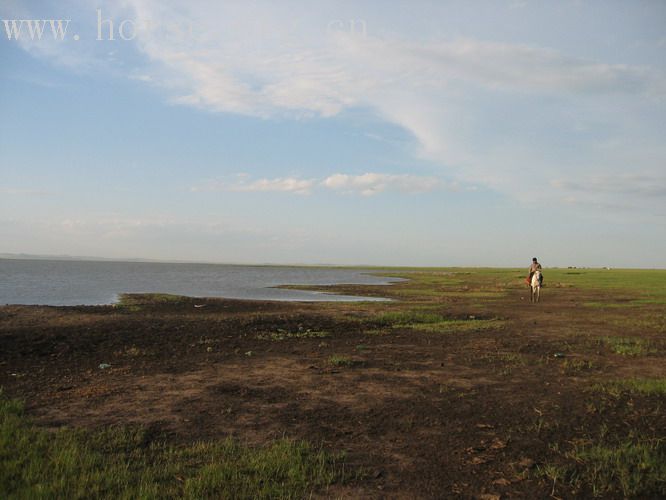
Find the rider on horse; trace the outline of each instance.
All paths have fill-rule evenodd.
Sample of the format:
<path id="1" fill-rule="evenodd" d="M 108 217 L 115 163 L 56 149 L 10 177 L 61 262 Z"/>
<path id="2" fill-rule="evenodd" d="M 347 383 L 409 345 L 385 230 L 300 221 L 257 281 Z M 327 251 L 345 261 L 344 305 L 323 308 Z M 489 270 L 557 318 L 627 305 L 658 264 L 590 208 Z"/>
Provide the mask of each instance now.
<path id="1" fill-rule="evenodd" d="M 541 271 L 542 267 L 540 263 L 538 261 L 536 257 L 532 258 L 532 263 L 529 268 L 529 275 L 527 279 L 528 284 L 531 284 L 531 281 L 534 274 L 537 270 Z M 543 275 L 542 273 L 539 280 L 540 282 L 540 286 L 542 285 L 543 281 Z"/>

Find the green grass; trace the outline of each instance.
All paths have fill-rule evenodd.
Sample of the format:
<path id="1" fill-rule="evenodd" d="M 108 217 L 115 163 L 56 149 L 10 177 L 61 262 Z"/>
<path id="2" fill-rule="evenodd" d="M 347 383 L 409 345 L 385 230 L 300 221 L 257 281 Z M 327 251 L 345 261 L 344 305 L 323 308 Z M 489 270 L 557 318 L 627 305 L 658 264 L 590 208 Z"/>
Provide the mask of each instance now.
<path id="1" fill-rule="evenodd" d="M 637 338 L 609 337 L 604 337 L 603 341 L 614 353 L 629 356 L 637 356 L 650 354 L 656 352 L 656 350 L 652 348 L 650 342 L 646 340 Z"/>
<path id="2" fill-rule="evenodd" d="M 144 294 L 120 294 L 118 300 L 114 305 L 114 307 L 126 312 L 138 312 L 142 310 L 144 306 L 164 304 L 175 304 L 192 300 L 191 298 L 179 295 L 159 293 L 146 293 Z"/>
<path id="3" fill-rule="evenodd" d="M 502 326 L 503 322 L 497 318 L 489 319 L 452 319 L 437 313 L 419 310 L 409 310 L 405 311 L 397 311 L 387 312 L 371 318 L 369 320 L 385 327 L 398 328 L 408 328 L 420 331 L 436 333 L 448 333 L 474 331 L 497 328 Z"/>
<path id="4" fill-rule="evenodd" d="M 527 364 L 527 361 L 524 356 L 518 353 L 504 352 L 496 351 L 481 355 L 478 359 L 491 364 L 498 363 L 497 369 L 499 374 L 505 376 L 513 375 L 513 369 L 523 366 Z"/>
<path id="5" fill-rule="evenodd" d="M 304 498 L 336 482 L 343 482 L 352 477 L 344 469 L 341 456 L 334 456 L 303 442 L 281 439 L 263 447 L 249 447 L 232 440 L 201 442 L 179 447 L 164 444 L 141 429 L 115 427 L 93 432 L 66 428 L 51 432 L 36 427 L 24 416 L 22 404 L 14 400 L 9 400 L 0 394 L 0 498 L 230 498 Z"/>
<path id="6" fill-rule="evenodd" d="M 621 496 L 625 498 L 655 498 L 666 495 L 666 442 L 662 439 L 643 439 L 629 438 L 617 444 L 602 443 L 592 444 L 588 443 L 576 444 L 565 456 L 572 461 L 569 465 L 543 467 L 540 472 L 554 482 L 554 490 L 556 491 L 556 481 L 566 481 L 580 492 L 586 492 L 595 497 Z"/>
<path id="7" fill-rule="evenodd" d="M 586 307 L 604 309 L 613 309 L 630 308 L 635 307 L 635 303 L 630 300 L 623 302 L 610 302 L 590 301 L 582 303 Z"/>
<path id="8" fill-rule="evenodd" d="M 486 354 L 481 356 L 481 359 L 493 362 L 497 361 L 500 362 L 515 365 L 522 365 L 526 364 L 525 358 L 521 354 L 517 353 L 507 353 L 498 351 L 498 352 Z"/>
<path id="9" fill-rule="evenodd" d="M 381 325 L 388 326 L 403 326 L 415 324 L 431 324 L 446 321 L 446 318 L 440 314 L 430 312 L 416 311 L 408 310 L 410 311 L 392 311 L 381 314 L 371 319 L 373 321 Z"/>
<path id="10" fill-rule="evenodd" d="M 614 396 L 618 396 L 625 392 L 629 393 L 649 395 L 658 395 L 662 396 L 666 395 L 666 378 L 655 378 L 651 379 L 641 378 L 631 378 L 612 381 L 595 385 L 592 389 L 607 393 Z"/>
<path id="11" fill-rule="evenodd" d="M 622 299 L 624 298 L 613 297 L 612 300 L 607 302 L 593 301 L 584 302 L 583 306 L 594 308 L 611 309 L 636 308 L 645 305 L 662 305 L 666 304 L 666 298 L 646 298 L 642 299 L 634 298 Z"/>
<path id="12" fill-rule="evenodd" d="M 565 359 L 562 364 L 562 368 L 566 374 L 576 374 L 580 373 L 584 371 L 592 370 L 595 366 L 591 360 L 575 359 Z"/>
<path id="13" fill-rule="evenodd" d="M 543 273 L 549 277 L 549 282 L 558 282 L 565 286 L 573 286 L 578 288 L 613 289 L 626 289 L 644 292 L 648 295 L 664 296 L 663 284 L 666 279 L 666 270 L 647 270 L 625 269 L 578 269 L 574 270 L 564 269 L 547 269 Z"/>
<path id="14" fill-rule="evenodd" d="M 434 323 L 416 324 L 401 325 L 415 330 L 433 333 L 457 333 L 501 328 L 504 324 L 503 320 L 495 319 L 482 320 L 478 319 L 471 320 L 447 320 Z"/>
<path id="15" fill-rule="evenodd" d="M 638 330 L 660 333 L 666 333 L 666 314 L 652 314 L 643 312 L 639 315 L 635 310 L 629 315 L 613 315 L 607 314 L 604 319 L 604 323 L 609 325 L 616 326 L 624 330 L 640 331 Z"/>
<path id="16" fill-rule="evenodd" d="M 502 300 L 512 290 L 523 288 L 527 269 L 471 268 L 438 268 L 440 269 L 387 270 L 385 274 L 408 279 L 409 281 L 386 288 L 385 296 L 410 301 L 426 302 L 461 301 L 477 298 L 486 303 Z M 666 270 L 598 269 L 570 269 L 544 268 L 545 285 L 554 289 L 572 289 L 589 290 L 606 295 L 602 298 L 589 300 L 583 303 L 589 307 L 616 309 L 637 308 L 644 306 L 657 307 L 666 304 Z"/>
<path id="17" fill-rule="evenodd" d="M 528 268 L 377 268 L 374 274 L 404 278 L 408 281 L 377 289 L 379 294 L 385 297 L 411 303 L 417 302 L 421 305 L 446 302 L 461 302 L 476 299 L 485 304 L 494 303 L 509 296 L 517 290 L 525 289 L 524 281 Z M 631 308 L 638 309 L 642 306 L 657 308 L 666 304 L 666 270 L 604 269 L 570 269 L 545 267 L 544 272 L 546 286 L 556 293 L 570 289 L 587 290 L 592 291 L 602 298 L 592 298 L 582 303 L 589 307 L 616 309 Z M 326 287 L 329 292 L 336 287 Z"/>
<path id="18" fill-rule="evenodd" d="M 333 355 L 329 357 L 329 363 L 334 366 L 341 367 L 350 367 L 354 365 L 353 359 L 347 356 L 337 355 Z"/>
<path id="19" fill-rule="evenodd" d="M 179 295 L 160 293 L 145 293 L 141 294 L 121 294 L 119 300 L 119 304 L 152 303 L 176 303 L 190 300 L 190 298 Z"/>

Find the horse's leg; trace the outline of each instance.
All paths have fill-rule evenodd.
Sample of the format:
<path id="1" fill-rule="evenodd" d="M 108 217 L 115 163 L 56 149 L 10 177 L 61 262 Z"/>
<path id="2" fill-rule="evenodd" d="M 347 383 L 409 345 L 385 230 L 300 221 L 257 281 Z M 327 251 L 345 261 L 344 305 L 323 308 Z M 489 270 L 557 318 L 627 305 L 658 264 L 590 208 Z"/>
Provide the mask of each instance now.
<path id="1" fill-rule="evenodd" d="M 540 286 L 537 286 L 536 291 L 536 302 L 538 303 L 540 299 Z"/>

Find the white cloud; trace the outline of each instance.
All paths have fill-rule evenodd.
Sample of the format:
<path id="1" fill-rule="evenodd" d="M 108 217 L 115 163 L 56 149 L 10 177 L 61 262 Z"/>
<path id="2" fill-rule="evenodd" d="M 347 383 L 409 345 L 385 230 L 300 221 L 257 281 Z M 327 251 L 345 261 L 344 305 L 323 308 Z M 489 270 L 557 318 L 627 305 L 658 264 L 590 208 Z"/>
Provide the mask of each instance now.
<path id="1" fill-rule="evenodd" d="M 661 165 L 665 156 L 658 139 L 638 145 L 645 133 L 643 126 L 631 128 L 646 107 L 663 109 L 666 81 L 663 71 L 652 67 L 603 62 L 574 57 L 553 49 L 524 44 L 487 41 L 470 38 L 443 39 L 376 34 L 370 23 L 367 36 L 326 28 L 331 18 L 314 8 L 291 8 L 295 4 L 196 2 L 185 3 L 151 0 L 126 0 L 118 10 L 104 7 L 105 16 L 119 22 L 123 17 L 150 21 L 151 28 L 138 30 L 135 46 L 145 59 L 140 67 L 128 69 L 128 77 L 166 88 L 172 102 L 216 112 L 227 112 L 262 117 L 329 117 L 353 107 L 366 109 L 409 132 L 417 142 L 416 155 L 441 166 L 450 175 L 464 183 L 483 184 L 518 199 L 530 199 L 525 183 L 542 186 L 538 199 L 559 197 L 559 189 L 551 182 L 554 177 L 568 178 L 577 173 L 620 175 L 625 165 L 615 157 L 649 149 Z M 314 188 L 311 180 L 280 177 L 216 188 L 243 191 L 279 191 L 306 194 Z M 396 179 L 372 181 L 351 176 L 344 181 L 347 190 L 368 194 L 398 188 Z M 600 123 L 625 140 L 609 151 L 602 150 L 597 139 L 579 140 L 571 135 L 597 129 Z M 58 45 L 56 59 L 51 46 L 44 54 L 71 66 L 83 56 L 94 57 L 90 52 L 72 51 L 72 44 Z M 653 159 L 633 166 L 638 175 L 654 168 Z M 192 27 L 191 34 L 174 36 L 173 24 Z M 562 152 L 581 158 L 577 161 L 561 158 Z M 597 190 L 597 196 L 611 196 L 610 191 Z M 640 197 L 637 190 L 628 191 L 628 196 Z M 542 129 L 536 133 L 529 119 Z M 414 181 L 401 179 L 404 186 Z M 368 181 L 368 188 L 358 186 Z"/>
<path id="2" fill-rule="evenodd" d="M 200 7 L 193 3 L 177 11 L 202 31 L 188 45 L 153 32 L 138 38 L 138 48 L 150 59 L 153 80 L 169 88 L 176 102 L 219 112 L 229 112 L 264 117 L 286 117 L 332 116 L 352 107 L 369 109 L 382 118 L 407 130 L 416 139 L 418 157 L 438 164 L 453 177 L 466 184 L 482 184 L 521 200 L 531 200 L 524 186 L 527 175 L 542 188 L 539 198 L 557 199 L 558 193 L 549 183 L 555 171 L 567 177 L 581 168 L 580 163 L 561 161 L 557 145 L 550 145 L 551 137 L 569 134 L 567 120 L 592 128 L 598 123 L 617 122 L 616 106 L 625 110 L 639 103 L 664 100 L 665 76 L 653 68 L 601 62 L 573 57 L 551 49 L 521 44 L 465 39 L 418 41 L 412 38 L 364 35 L 340 31 L 326 32 L 324 20 L 311 9 L 301 11 L 295 19 L 288 10 L 261 4 L 261 9 L 232 5 Z M 417 191 L 423 185 L 407 178 L 374 180 L 370 176 L 345 178 L 345 189 L 368 194 L 397 188 L 397 182 Z M 591 150 L 595 144 L 575 144 L 593 171 L 621 172 L 614 159 Z M 150 0 L 129 0 L 137 15 L 166 23 L 174 11 Z M 528 124 L 522 122 L 534 103 L 560 103 L 530 112 L 543 114 L 541 121 L 545 130 L 535 140 Z M 291 181 L 265 179 L 243 187 L 247 190 L 294 190 Z M 616 133 L 633 139 L 618 123 Z M 341 177 L 329 182 L 342 183 Z"/>
<path id="3" fill-rule="evenodd" d="M 300 195 L 305 195 L 309 194 L 315 184 L 315 180 L 303 179 L 292 177 L 275 178 L 273 179 L 264 178 L 253 181 L 249 181 L 246 174 L 238 174 L 235 181 L 228 182 L 215 180 L 199 186 L 192 187 L 191 191 L 195 192 L 210 191 L 253 192 L 277 192 L 292 193 Z"/>
<path id="4" fill-rule="evenodd" d="M 568 56 L 554 50 L 525 45 L 483 41 L 466 38 L 420 42 L 404 38 L 390 38 L 326 29 L 328 19 L 313 9 L 299 9 L 298 17 L 289 9 L 262 3 L 258 6 L 243 6 L 237 3 L 192 2 L 184 5 L 148 0 L 127 0 L 121 9 L 104 8 L 104 18 L 111 18 L 117 26 L 123 18 L 134 18 L 138 26 L 149 26 L 137 30 L 136 47 L 148 58 L 149 66 L 141 69 L 141 76 L 171 89 L 174 102 L 198 106 L 209 110 L 260 116 L 272 116 L 284 114 L 332 116 L 351 106 L 368 106 L 389 118 L 390 97 L 397 92 L 414 96 L 433 92 L 455 97 L 455 85 L 470 84 L 489 90 L 543 94 L 654 93 L 664 96 L 664 76 L 648 68 L 596 62 Z M 447 110 L 440 102 L 432 103 L 444 114 Z M 411 130 L 408 120 L 395 122 Z"/>
<path id="5" fill-rule="evenodd" d="M 234 181 L 214 180 L 189 188 L 193 192 L 215 192 L 219 191 L 238 192 L 278 192 L 308 195 L 317 187 L 325 188 L 344 194 L 359 194 L 365 196 L 370 196 L 388 191 L 411 194 L 427 192 L 445 188 L 452 190 L 459 188 L 455 183 L 446 183 L 437 177 L 402 174 L 370 173 L 355 175 L 337 173 L 322 179 L 304 179 L 293 177 L 285 177 L 270 179 L 264 178 L 255 180 L 251 180 L 247 174 L 237 174 Z"/>
<path id="6" fill-rule="evenodd" d="M 387 191 L 397 191 L 403 193 L 421 193 L 431 191 L 442 187 L 442 183 L 439 179 L 434 177 L 418 176 L 405 174 L 401 175 L 397 175 L 377 173 L 367 173 L 360 175 L 351 175 L 338 173 L 330 176 L 322 181 L 322 185 L 332 190 L 347 193 L 356 193 L 366 196 L 370 196 Z"/>

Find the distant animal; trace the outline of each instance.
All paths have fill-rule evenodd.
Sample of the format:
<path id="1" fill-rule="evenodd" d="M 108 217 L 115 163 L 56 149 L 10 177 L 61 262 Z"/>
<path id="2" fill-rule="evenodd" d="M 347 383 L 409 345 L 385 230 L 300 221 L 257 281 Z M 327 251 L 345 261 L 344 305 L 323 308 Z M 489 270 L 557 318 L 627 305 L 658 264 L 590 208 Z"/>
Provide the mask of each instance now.
<path id="1" fill-rule="evenodd" d="M 540 299 L 541 277 L 541 270 L 536 270 L 533 275 L 531 280 L 530 287 L 531 294 L 530 297 L 530 301 L 534 303 L 538 303 Z"/>

